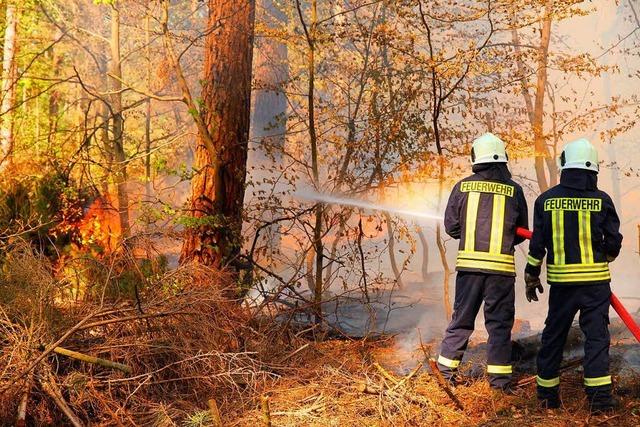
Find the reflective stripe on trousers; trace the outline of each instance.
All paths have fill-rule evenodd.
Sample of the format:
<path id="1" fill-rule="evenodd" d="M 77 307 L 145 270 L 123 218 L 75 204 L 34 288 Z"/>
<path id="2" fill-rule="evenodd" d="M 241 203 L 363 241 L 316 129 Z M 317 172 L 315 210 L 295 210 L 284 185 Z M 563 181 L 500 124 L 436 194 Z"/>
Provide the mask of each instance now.
<path id="1" fill-rule="evenodd" d="M 594 378 L 589 378 L 585 377 L 584 380 L 584 385 L 588 387 L 597 387 L 612 384 L 612 379 L 611 375 L 607 375 L 607 376 L 598 377 Z"/>
<path id="2" fill-rule="evenodd" d="M 559 385 L 560 383 L 560 379 L 561 378 L 557 377 L 550 379 L 544 379 L 539 376 L 536 376 L 536 381 L 537 385 L 542 387 L 549 388 L 555 387 Z"/>

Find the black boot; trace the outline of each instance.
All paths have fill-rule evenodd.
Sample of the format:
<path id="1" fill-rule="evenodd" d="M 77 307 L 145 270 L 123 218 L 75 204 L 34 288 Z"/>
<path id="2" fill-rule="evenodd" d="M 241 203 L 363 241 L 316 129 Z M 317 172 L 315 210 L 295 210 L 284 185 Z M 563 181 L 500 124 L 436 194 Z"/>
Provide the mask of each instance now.
<path id="1" fill-rule="evenodd" d="M 586 392 L 591 412 L 595 414 L 602 413 L 614 410 L 618 404 L 618 402 L 612 395 L 612 385 L 608 385 L 593 387 L 586 387 Z"/>
<path id="2" fill-rule="evenodd" d="M 541 407 L 545 409 L 556 409 L 560 407 L 559 386 L 551 387 L 547 387 L 537 386 L 537 396 Z"/>

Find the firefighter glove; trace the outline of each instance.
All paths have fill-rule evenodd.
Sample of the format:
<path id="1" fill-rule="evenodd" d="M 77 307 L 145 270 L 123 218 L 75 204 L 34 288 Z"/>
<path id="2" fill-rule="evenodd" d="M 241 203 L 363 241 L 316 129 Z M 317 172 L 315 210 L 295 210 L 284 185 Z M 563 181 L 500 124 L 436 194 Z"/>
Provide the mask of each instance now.
<path id="1" fill-rule="evenodd" d="M 614 262 L 616 258 L 615 256 L 607 255 L 607 262 L 610 263 Z"/>
<path id="2" fill-rule="evenodd" d="M 536 291 L 543 293 L 543 287 L 540 281 L 539 277 L 534 276 L 528 273 L 525 273 L 526 293 L 526 297 L 529 302 L 534 301 L 538 301 L 538 297 Z"/>

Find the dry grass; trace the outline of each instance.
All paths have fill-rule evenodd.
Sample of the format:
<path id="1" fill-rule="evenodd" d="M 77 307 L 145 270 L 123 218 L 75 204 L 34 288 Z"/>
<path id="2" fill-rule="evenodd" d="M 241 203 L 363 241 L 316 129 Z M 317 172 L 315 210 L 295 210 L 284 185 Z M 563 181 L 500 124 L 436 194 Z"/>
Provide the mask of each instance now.
<path id="1" fill-rule="evenodd" d="M 390 354 L 395 351 L 391 342 L 373 343 L 332 341 L 308 346 L 291 365 L 298 367 L 263 391 L 269 397 L 272 421 L 275 426 L 466 426 L 478 425 L 495 426 L 582 426 L 591 425 L 640 426 L 640 400 L 637 393 L 624 398 L 620 410 L 612 414 L 594 417 L 590 416 L 583 393 L 580 372 L 573 371 L 563 375 L 563 409 L 548 411 L 538 408 L 535 399 L 535 385 L 531 384 L 521 389 L 518 396 L 508 396 L 490 389 L 486 381 L 479 379 L 468 386 L 458 387 L 454 392 L 464 406 L 464 411 L 458 410 L 440 387 L 431 372 L 426 368 L 394 390 L 395 385 L 371 362 L 384 360 L 387 373 L 402 366 L 395 365 Z M 263 412 L 255 400 L 254 409 L 231 421 L 230 426 L 255 426 L 263 417 Z M 371 394 L 361 392 L 363 383 L 378 393 Z M 393 374 L 400 381 L 403 375 Z M 637 384 L 636 380 L 627 380 L 632 384 Z"/>

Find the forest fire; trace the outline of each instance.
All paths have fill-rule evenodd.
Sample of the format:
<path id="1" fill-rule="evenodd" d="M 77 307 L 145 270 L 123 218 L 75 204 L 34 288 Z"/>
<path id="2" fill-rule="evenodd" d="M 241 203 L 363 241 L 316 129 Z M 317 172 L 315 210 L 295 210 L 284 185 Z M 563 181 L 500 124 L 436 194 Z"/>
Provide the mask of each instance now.
<path id="1" fill-rule="evenodd" d="M 97 197 L 86 210 L 83 218 L 76 225 L 79 237 L 78 246 L 78 251 L 88 250 L 95 254 L 108 255 L 119 249 L 122 235 L 119 215 L 111 200 L 110 195 Z"/>
<path id="2" fill-rule="evenodd" d="M 640 392 L 638 266 L 640 199 L 638 77 L 640 73 L 640 12 L 635 1 L 517 0 L 339 0 L 27 1 L 1 1 L 0 154 L 0 425 L 263 426 L 329 426 L 640 425 Z M 517 228 L 535 230 L 532 236 L 517 234 Z"/>

